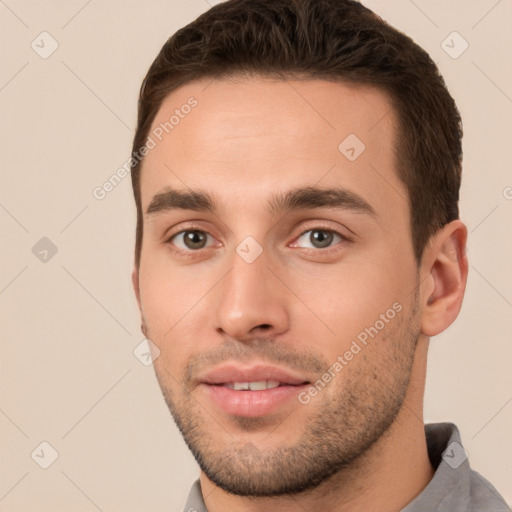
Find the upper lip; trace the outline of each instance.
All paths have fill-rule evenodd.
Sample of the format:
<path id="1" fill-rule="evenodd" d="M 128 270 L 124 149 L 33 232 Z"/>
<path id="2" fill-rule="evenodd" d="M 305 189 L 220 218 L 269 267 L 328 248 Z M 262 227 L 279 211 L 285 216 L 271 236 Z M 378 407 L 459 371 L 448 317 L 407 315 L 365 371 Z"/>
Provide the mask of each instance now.
<path id="1" fill-rule="evenodd" d="M 308 379 L 294 373 L 288 370 L 275 366 L 260 364 L 254 364 L 250 366 L 244 366 L 232 363 L 226 363 L 208 371 L 199 379 L 202 383 L 209 384 L 223 384 L 237 382 L 254 382 L 268 380 L 273 380 L 278 381 L 282 384 L 297 385 L 308 383 Z"/>

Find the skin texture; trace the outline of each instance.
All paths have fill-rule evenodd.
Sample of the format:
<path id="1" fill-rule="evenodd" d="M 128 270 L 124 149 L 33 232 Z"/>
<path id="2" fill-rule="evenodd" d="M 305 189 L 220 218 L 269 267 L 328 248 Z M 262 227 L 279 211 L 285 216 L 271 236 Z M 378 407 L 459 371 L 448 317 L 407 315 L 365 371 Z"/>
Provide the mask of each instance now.
<path id="1" fill-rule="evenodd" d="M 397 123 L 388 97 L 377 89 L 322 81 L 282 81 L 247 76 L 236 79 L 190 83 L 169 94 L 152 125 L 154 129 L 192 96 L 199 102 L 144 158 L 141 181 L 144 230 L 140 267 L 132 273 L 145 335 L 162 351 L 154 364 L 159 385 L 182 434 L 201 466 L 201 484 L 208 511 L 241 510 L 399 510 L 421 492 L 433 475 L 426 450 L 422 411 L 428 339 L 450 325 L 459 312 L 467 277 L 466 228 L 459 220 L 448 224 L 432 238 L 418 267 L 411 243 L 407 192 L 396 173 Z M 227 414 L 211 401 L 200 380 L 204 372 L 225 361 L 240 363 L 266 362 L 290 370 L 313 383 L 346 352 L 360 333 L 375 324 L 395 303 L 401 308 L 307 405 L 293 398 L 272 413 L 253 418 Z M 328 207 L 272 212 L 267 208 L 270 197 L 300 187 L 343 188 L 363 199 L 375 213 Z M 200 190 L 213 196 L 215 210 L 198 211 L 175 209 L 146 213 L 154 197 L 170 188 L 181 191 Z M 356 134 L 366 148 L 355 161 L 349 161 L 337 147 L 350 134 Z M 257 241 L 263 252 L 250 264 L 237 254 L 236 248 L 249 235 Z M 188 228 L 208 233 L 205 248 L 188 249 L 181 233 Z M 329 247 L 316 247 L 309 235 L 316 229 L 324 238 L 337 231 Z"/>

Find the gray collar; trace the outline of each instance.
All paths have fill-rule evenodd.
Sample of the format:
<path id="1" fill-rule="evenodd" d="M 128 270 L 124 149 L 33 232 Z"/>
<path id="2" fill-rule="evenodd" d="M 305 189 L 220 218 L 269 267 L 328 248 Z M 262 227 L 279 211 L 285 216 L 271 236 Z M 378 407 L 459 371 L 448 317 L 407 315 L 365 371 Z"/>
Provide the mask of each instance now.
<path id="1" fill-rule="evenodd" d="M 425 431 L 429 456 L 432 465 L 436 470 L 434 476 L 423 492 L 404 508 L 401 512 L 483 512 L 507 512 L 511 510 L 493 486 L 481 476 L 470 468 L 466 453 L 462 445 L 459 432 L 456 426 L 451 423 L 425 424 Z M 196 480 L 192 487 L 185 507 L 184 512 L 207 512 L 201 492 L 200 481 Z"/>

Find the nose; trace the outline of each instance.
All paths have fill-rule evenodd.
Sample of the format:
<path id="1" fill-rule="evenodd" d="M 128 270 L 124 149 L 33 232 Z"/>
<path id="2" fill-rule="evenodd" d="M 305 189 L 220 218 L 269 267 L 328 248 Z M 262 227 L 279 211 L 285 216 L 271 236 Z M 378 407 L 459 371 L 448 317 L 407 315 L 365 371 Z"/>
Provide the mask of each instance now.
<path id="1" fill-rule="evenodd" d="M 289 328 L 289 314 L 287 304 L 289 299 L 287 290 L 268 267 L 268 262 L 263 254 L 252 263 L 248 263 L 235 253 L 232 268 L 216 289 L 217 296 L 215 300 L 217 331 L 223 333 L 234 339 L 242 340 L 260 336 L 274 336 L 286 332 Z"/>

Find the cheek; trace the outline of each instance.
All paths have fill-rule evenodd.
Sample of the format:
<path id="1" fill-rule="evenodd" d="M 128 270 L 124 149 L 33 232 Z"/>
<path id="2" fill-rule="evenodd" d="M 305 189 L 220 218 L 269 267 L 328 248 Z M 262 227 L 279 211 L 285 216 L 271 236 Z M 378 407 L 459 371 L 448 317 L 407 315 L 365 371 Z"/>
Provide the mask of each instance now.
<path id="1" fill-rule="evenodd" d="M 154 368 L 161 383 L 165 383 L 166 387 L 172 388 L 176 380 L 182 380 L 183 361 L 187 358 L 186 348 L 183 343 L 176 342 L 178 332 L 183 329 L 189 308 L 186 298 L 180 293 L 181 285 L 175 278 L 171 279 L 165 272 L 156 272 L 153 266 L 153 270 L 142 272 L 140 282 L 141 306 L 146 328 L 146 335 L 159 349 L 159 357 L 154 360 Z"/>
<path id="2" fill-rule="evenodd" d="M 139 282 L 142 313 L 146 324 L 155 340 L 161 340 L 171 334 L 174 329 L 192 306 L 192 300 L 194 296 L 193 284 L 182 275 L 174 271 L 170 267 L 160 266 L 151 262 L 141 266 Z"/>
<path id="3" fill-rule="evenodd" d="M 196 349 L 198 340 L 204 338 L 199 332 L 207 326 L 207 314 L 204 310 L 204 306 L 207 302 L 208 292 L 216 281 L 215 276 L 205 270 L 199 270 L 184 266 L 180 267 L 170 265 L 165 258 L 152 257 L 141 262 L 139 279 L 142 314 L 146 325 L 148 337 L 158 346 L 161 352 L 160 364 L 165 363 L 166 368 L 182 364 L 184 358 Z"/>
<path id="4" fill-rule="evenodd" d="M 325 335 L 323 346 L 334 353 L 345 349 L 358 334 L 370 327 L 398 301 L 401 305 L 404 300 L 404 278 L 396 270 L 377 265 L 370 265 L 357 267 L 318 267 L 317 271 L 306 274 L 299 279 L 294 278 L 295 284 L 294 291 L 301 302 L 307 309 L 298 304 L 294 318 L 295 327 L 303 331 L 315 329 L 317 333 L 316 325 L 325 325 L 322 331 Z M 316 318 L 317 322 L 312 322 L 312 314 Z"/>

